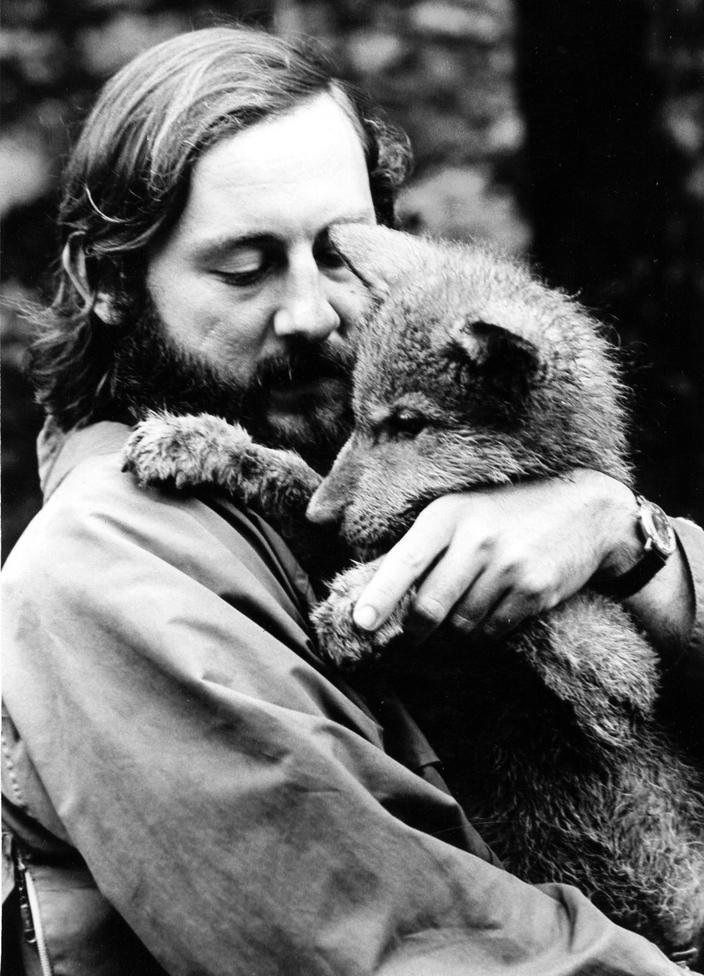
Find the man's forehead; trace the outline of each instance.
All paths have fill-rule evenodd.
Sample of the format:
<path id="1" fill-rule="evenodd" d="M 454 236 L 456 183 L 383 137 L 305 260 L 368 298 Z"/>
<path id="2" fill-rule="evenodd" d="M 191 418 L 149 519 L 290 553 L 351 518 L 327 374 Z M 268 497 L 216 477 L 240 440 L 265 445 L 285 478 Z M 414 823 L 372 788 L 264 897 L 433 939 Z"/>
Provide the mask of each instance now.
<path id="1" fill-rule="evenodd" d="M 190 233 L 212 241 L 249 235 L 304 229 L 310 221 L 312 228 L 346 220 L 370 220 L 374 213 L 365 158 L 359 135 L 348 115 L 330 95 L 321 95 L 302 104 L 285 115 L 263 121 L 224 139 L 205 153 L 194 168 L 189 197 L 182 219 Z"/>

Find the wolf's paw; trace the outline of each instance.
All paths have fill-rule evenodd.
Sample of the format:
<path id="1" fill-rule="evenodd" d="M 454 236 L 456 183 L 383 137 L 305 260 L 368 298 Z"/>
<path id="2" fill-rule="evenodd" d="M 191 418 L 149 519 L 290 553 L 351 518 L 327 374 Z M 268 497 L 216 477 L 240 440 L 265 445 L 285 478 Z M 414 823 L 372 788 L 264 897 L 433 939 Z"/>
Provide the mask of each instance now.
<path id="1" fill-rule="evenodd" d="M 244 451 L 251 443 L 251 439 L 244 429 L 207 414 L 188 416 L 177 416 L 165 412 L 151 414 L 134 429 L 123 450 L 123 469 L 134 473 L 140 486 L 171 483 L 178 488 L 208 484 L 221 484 L 234 451 Z"/>
<path id="2" fill-rule="evenodd" d="M 372 563 L 358 565 L 338 575 L 332 582 L 329 596 L 312 611 L 311 618 L 318 640 L 318 646 L 323 656 L 341 668 L 351 669 L 363 662 L 370 662 L 381 656 L 392 640 L 402 634 L 404 622 L 412 600 L 412 594 L 408 593 L 385 622 L 375 631 L 360 630 L 355 624 L 352 617 L 353 608 L 366 585 L 373 575 L 378 565 L 377 561 Z"/>

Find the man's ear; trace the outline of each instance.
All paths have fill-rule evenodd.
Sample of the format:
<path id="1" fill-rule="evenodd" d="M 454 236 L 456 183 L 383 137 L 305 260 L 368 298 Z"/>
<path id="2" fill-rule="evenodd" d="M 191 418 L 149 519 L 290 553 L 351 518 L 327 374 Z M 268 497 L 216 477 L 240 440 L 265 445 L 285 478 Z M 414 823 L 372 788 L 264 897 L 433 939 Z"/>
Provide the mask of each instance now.
<path id="1" fill-rule="evenodd" d="M 453 328 L 446 348 L 451 357 L 477 369 L 483 376 L 497 386 L 520 393 L 527 392 L 542 371 L 544 365 L 539 348 L 533 342 L 511 330 L 496 324 L 479 320 L 465 320 Z"/>
<path id="2" fill-rule="evenodd" d="M 63 268 L 76 290 L 90 310 L 103 322 L 107 325 L 113 325 L 118 323 L 119 317 L 114 305 L 112 296 L 105 292 L 94 292 L 89 283 L 86 258 L 83 243 L 83 233 L 74 231 L 69 237 L 63 249 L 61 259 Z"/>
<path id="3" fill-rule="evenodd" d="M 374 292 L 384 296 L 394 283 L 411 274 L 415 276 L 423 265 L 424 246 L 422 241 L 408 234 L 382 226 L 356 223 L 332 225 L 329 232 L 330 240 L 350 269 Z"/>

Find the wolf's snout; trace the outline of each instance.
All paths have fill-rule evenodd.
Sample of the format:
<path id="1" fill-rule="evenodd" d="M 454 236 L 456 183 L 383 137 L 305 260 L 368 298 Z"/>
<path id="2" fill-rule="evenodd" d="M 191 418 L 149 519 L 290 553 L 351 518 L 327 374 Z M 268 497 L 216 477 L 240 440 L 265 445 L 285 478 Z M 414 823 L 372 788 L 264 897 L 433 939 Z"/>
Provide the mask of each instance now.
<path id="1" fill-rule="evenodd" d="M 309 521 L 319 524 L 340 523 L 351 498 L 357 478 L 356 473 L 355 455 L 352 438 L 341 450 L 330 472 L 315 491 L 308 505 L 306 516 Z"/>
<path id="2" fill-rule="evenodd" d="M 306 518 L 310 521 L 317 524 L 335 524 L 341 521 L 345 508 L 345 500 L 333 485 L 332 488 L 327 478 L 318 488 L 310 499 L 306 513 Z"/>

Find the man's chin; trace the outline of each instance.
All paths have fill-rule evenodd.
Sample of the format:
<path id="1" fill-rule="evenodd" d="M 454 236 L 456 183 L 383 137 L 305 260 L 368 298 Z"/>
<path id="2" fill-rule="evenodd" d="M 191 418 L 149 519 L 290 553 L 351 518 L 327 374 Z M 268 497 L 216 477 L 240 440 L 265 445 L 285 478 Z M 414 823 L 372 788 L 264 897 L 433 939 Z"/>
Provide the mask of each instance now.
<path id="1" fill-rule="evenodd" d="M 272 396 L 265 412 L 262 432 L 254 431 L 255 437 L 259 432 L 261 441 L 283 448 L 295 450 L 318 471 L 327 472 L 339 450 L 349 435 L 351 427 L 351 420 L 345 399 L 350 395 L 341 387 L 339 397 L 312 400 L 307 397 L 284 403 Z"/>

